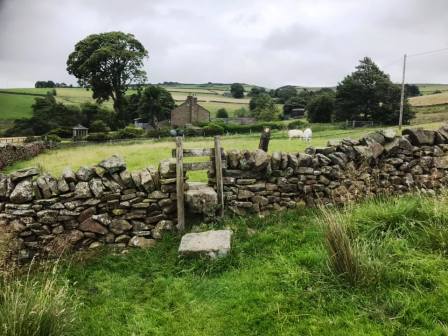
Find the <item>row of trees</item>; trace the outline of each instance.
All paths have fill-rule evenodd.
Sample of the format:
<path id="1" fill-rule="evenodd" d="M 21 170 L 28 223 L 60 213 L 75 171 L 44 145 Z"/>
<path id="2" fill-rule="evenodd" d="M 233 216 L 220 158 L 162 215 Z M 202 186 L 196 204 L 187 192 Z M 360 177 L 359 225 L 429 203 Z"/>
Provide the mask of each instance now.
<path id="1" fill-rule="evenodd" d="M 303 89 L 299 91 L 295 86 L 286 86 L 273 90 L 268 91 L 264 88 L 256 87 L 252 88 L 249 94 L 252 98 L 249 105 L 252 115 L 262 120 L 274 120 L 278 114 L 275 104 L 283 104 L 283 116 L 287 117 L 294 109 L 305 108 L 307 112 L 307 117 L 310 122 L 325 122 L 353 120 L 362 121 L 372 121 L 384 124 L 396 124 L 399 117 L 401 89 L 399 85 L 393 83 L 388 75 L 381 70 L 369 57 L 362 59 L 354 72 L 344 78 L 335 89 L 326 88 L 315 91 Z M 403 122 L 408 123 L 414 116 L 407 99 L 408 97 L 420 95 L 417 85 L 406 85 L 405 96 Z"/>
<path id="2" fill-rule="evenodd" d="M 65 83 L 58 83 L 51 80 L 47 80 L 49 81 L 36 81 L 35 86 L 35 88 L 60 88 L 69 87 L 73 87 L 72 85 L 68 85 Z"/>

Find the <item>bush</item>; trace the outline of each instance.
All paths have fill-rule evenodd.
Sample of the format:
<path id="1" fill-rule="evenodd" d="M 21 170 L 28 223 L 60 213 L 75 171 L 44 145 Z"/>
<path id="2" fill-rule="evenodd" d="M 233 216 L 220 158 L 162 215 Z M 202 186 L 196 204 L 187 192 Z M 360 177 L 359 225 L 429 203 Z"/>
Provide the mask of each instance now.
<path id="1" fill-rule="evenodd" d="M 92 122 L 90 126 L 90 131 L 94 133 L 100 133 L 109 132 L 110 130 L 110 129 L 103 120 L 96 120 Z"/>
<path id="2" fill-rule="evenodd" d="M 334 112 L 335 105 L 335 101 L 334 94 L 321 94 L 311 99 L 307 106 L 308 116 L 308 121 L 315 123 L 329 123 L 332 121 L 332 117 Z"/>
<path id="3" fill-rule="evenodd" d="M 234 115 L 237 117 L 250 117 L 251 115 L 251 114 L 246 108 L 242 107 L 243 108 L 240 108 L 234 111 Z"/>
<path id="4" fill-rule="evenodd" d="M 62 138 L 71 138 L 73 134 L 73 132 L 71 128 L 54 128 L 56 129 L 52 129 L 48 134 L 60 136 L 58 137 Z"/>
<path id="5" fill-rule="evenodd" d="M 224 108 L 220 108 L 217 112 L 216 117 L 219 118 L 228 118 L 229 116 L 227 110 Z"/>
<path id="6" fill-rule="evenodd" d="M 73 327 L 73 325 L 76 307 L 70 303 L 71 299 L 69 295 L 69 291 L 68 284 L 59 285 L 57 281 L 57 273 L 55 269 L 46 271 L 47 277 L 39 281 L 32 279 L 29 275 L 23 279 L 13 279 L 7 278 L 0 281 L 0 334 L 4 336 L 32 336 L 49 335 L 56 336 L 69 334 Z"/>
<path id="7" fill-rule="evenodd" d="M 101 133 L 90 133 L 85 139 L 85 140 L 95 142 L 102 142 L 110 140 L 111 138 L 108 133 L 103 133 L 99 132 Z"/>
<path id="8" fill-rule="evenodd" d="M 159 129 L 151 129 L 147 130 L 145 136 L 151 138 L 167 137 L 171 136 L 169 128 L 163 128 Z"/>
<path id="9" fill-rule="evenodd" d="M 46 141 L 51 142 L 60 143 L 62 140 L 58 135 L 54 134 L 49 134 L 45 137 Z"/>
<path id="10" fill-rule="evenodd" d="M 38 141 L 41 138 L 39 137 L 31 136 L 27 136 L 25 140 L 24 139 L 24 143 L 30 143 Z"/>
<path id="11" fill-rule="evenodd" d="M 209 123 L 208 125 L 203 128 L 204 134 L 205 136 L 222 135 L 225 131 L 224 127 L 221 125 L 217 123 Z"/>
<path id="12" fill-rule="evenodd" d="M 136 128 L 132 126 L 127 126 L 126 128 L 119 130 L 115 137 L 118 139 L 132 139 L 140 137 L 144 134 L 144 130 L 140 128 Z"/>

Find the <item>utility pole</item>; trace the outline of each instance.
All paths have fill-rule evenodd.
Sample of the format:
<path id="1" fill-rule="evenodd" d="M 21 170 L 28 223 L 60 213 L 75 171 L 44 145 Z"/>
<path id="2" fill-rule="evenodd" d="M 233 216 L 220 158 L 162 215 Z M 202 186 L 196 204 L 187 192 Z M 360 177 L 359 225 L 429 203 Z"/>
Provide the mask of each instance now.
<path id="1" fill-rule="evenodd" d="M 405 54 L 404 53 L 403 66 L 402 82 L 401 89 L 401 97 L 400 106 L 399 123 L 398 127 L 400 131 L 401 131 L 403 119 L 404 99 L 405 95 L 405 77 L 406 65 L 407 55 Z"/>

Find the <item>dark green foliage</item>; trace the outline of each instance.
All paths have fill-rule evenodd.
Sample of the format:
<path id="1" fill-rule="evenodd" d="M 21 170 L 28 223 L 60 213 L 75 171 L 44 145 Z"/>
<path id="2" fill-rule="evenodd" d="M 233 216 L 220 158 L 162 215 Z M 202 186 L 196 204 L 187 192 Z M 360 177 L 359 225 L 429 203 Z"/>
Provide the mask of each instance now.
<path id="1" fill-rule="evenodd" d="M 400 100 L 400 87 L 392 82 L 387 74 L 380 70 L 378 67 L 370 58 L 366 57 L 360 63 L 352 74 L 345 77 L 343 81 L 337 86 L 335 112 L 334 117 L 336 121 L 354 120 L 371 121 L 382 123 L 390 125 L 398 123 Z M 414 115 L 410 108 L 408 101 L 406 99 L 405 103 L 403 117 L 403 121 L 406 125 Z"/>
<path id="2" fill-rule="evenodd" d="M 289 129 L 299 129 L 305 127 L 303 126 L 307 126 L 307 123 L 301 120 L 295 120 L 291 122 L 290 121 L 287 127 Z"/>
<path id="3" fill-rule="evenodd" d="M 167 137 L 171 136 L 170 132 L 170 128 L 161 128 L 157 129 L 151 129 L 147 130 L 145 136 L 150 138 L 154 138 Z"/>
<path id="4" fill-rule="evenodd" d="M 144 134 L 144 130 L 140 128 L 136 128 L 132 126 L 127 126 L 126 128 L 119 130 L 115 137 L 118 139 L 131 139 L 140 137 Z"/>
<path id="5" fill-rule="evenodd" d="M 70 105 L 64 105 L 61 103 L 57 103 L 53 95 L 47 94 L 44 98 L 36 97 L 35 102 L 32 106 L 33 111 L 32 118 L 26 119 L 15 120 L 13 128 L 9 129 L 7 132 L 8 135 L 41 135 L 46 134 L 53 129 L 71 127 L 79 123 L 82 118 L 81 113 L 78 107 Z"/>
<path id="6" fill-rule="evenodd" d="M 96 120 L 90 124 L 89 132 L 109 132 L 110 130 L 110 129 L 103 120 Z"/>
<path id="7" fill-rule="evenodd" d="M 266 93 L 266 89 L 264 87 L 260 87 L 254 86 L 254 88 L 253 86 L 248 94 L 248 96 L 253 97 L 255 97 L 263 93 Z"/>
<path id="8" fill-rule="evenodd" d="M 81 105 L 81 109 L 82 119 L 79 123 L 86 127 L 90 129 L 93 122 L 97 121 L 101 121 L 109 127 L 116 130 L 117 122 L 117 116 L 115 112 L 110 110 L 103 107 L 98 104 L 90 103 L 85 103 Z"/>
<path id="9" fill-rule="evenodd" d="M 232 97 L 237 98 L 243 98 L 245 90 L 243 85 L 239 83 L 233 83 L 230 88 L 230 90 Z"/>
<path id="10" fill-rule="evenodd" d="M 227 110 L 224 108 L 219 108 L 216 114 L 217 119 L 218 118 L 228 118 L 229 116 Z"/>
<path id="11" fill-rule="evenodd" d="M 305 97 L 297 96 L 293 96 L 288 99 L 283 106 L 283 114 L 285 115 L 289 115 L 292 111 L 293 109 L 300 108 L 305 108 L 305 107 L 307 103 L 306 99 L 303 98 Z"/>
<path id="12" fill-rule="evenodd" d="M 54 81 L 48 80 L 50 81 L 37 81 L 35 84 L 35 88 L 54 88 L 55 86 L 55 85 Z"/>
<path id="13" fill-rule="evenodd" d="M 89 133 L 85 139 L 85 140 L 95 142 L 102 142 L 107 141 L 111 139 L 111 136 L 106 133 L 99 132 L 101 133 Z"/>
<path id="14" fill-rule="evenodd" d="M 224 127 L 217 123 L 212 122 L 207 125 L 208 126 L 203 127 L 203 131 L 205 136 L 209 136 L 220 135 L 224 134 Z"/>
<path id="15" fill-rule="evenodd" d="M 334 111 L 335 101 L 334 93 L 330 94 L 323 94 L 313 97 L 310 101 L 307 106 L 307 117 L 309 122 L 316 123 L 328 123 L 332 121 L 332 116 Z"/>
<path id="16" fill-rule="evenodd" d="M 282 104 L 286 103 L 289 99 L 297 95 L 298 93 L 297 89 L 293 86 L 288 85 L 279 88 L 275 90 L 274 94 L 277 99 L 278 99 L 278 103 L 282 103 Z"/>
<path id="17" fill-rule="evenodd" d="M 61 137 L 57 136 L 59 135 L 53 134 L 49 134 L 45 136 L 44 139 L 49 142 L 60 143 L 62 141 Z"/>
<path id="18" fill-rule="evenodd" d="M 406 97 L 411 97 L 420 96 L 421 94 L 420 90 L 418 86 L 414 84 L 405 84 L 405 93 Z"/>
<path id="19" fill-rule="evenodd" d="M 265 93 L 257 96 L 251 99 L 249 106 L 251 110 L 251 115 L 260 120 L 272 121 L 278 118 L 278 111 L 273 100 L 270 95 Z"/>
<path id="20" fill-rule="evenodd" d="M 75 45 L 75 49 L 69 56 L 67 62 L 67 71 L 71 74 L 78 78 L 79 86 L 91 88 L 93 92 L 93 97 L 99 103 L 107 100 L 112 99 L 114 103 L 114 110 L 117 112 L 119 120 L 126 124 L 130 122 L 131 118 L 124 114 L 123 106 L 125 93 L 131 84 L 136 83 L 143 83 L 146 78 L 145 71 L 143 69 L 143 60 L 148 54 L 143 45 L 131 34 L 126 34 L 122 32 L 107 32 L 109 33 L 93 34 L 88 36 Z"/>
<path id="21" fill-rule="evenodd" d="M 53 129 L 47 134 L 53 134 L 58 136 L 62 138 L 70 138 L 73 136 L 73 132 L 71 128 L 64 128 L 60 127 L 58 128 Z"/>
<path id="22" fill-rule="evenodd" d="M 140 117 L 149 122 L 155 129 L 159 128 L 158 122 L 169 119 L 171 110 L 175 107 L 175 103 L 170 93 L 165 89 L 160 86 L 150 85 L 143 90 L 141 94 L 139 102 L 137 111 Z"/>

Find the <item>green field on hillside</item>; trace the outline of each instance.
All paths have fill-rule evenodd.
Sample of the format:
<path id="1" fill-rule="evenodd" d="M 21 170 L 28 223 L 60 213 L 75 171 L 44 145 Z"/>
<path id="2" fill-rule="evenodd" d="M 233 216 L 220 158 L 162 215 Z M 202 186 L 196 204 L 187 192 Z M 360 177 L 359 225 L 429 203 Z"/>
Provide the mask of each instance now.
<path id="1" fill-rule="evenodd" d="M 440 91 L 444 92 L 448 91 L 448 84 L 415 84 L 419 87 L 421 94 L 425 95 L 430 94 L 434 94 L 435 91 Z"/>
<path id="2" fill-rule="evenodd" d="M 178 86 L 174 87 L 170 86 L 163 86 L 170 91 L 178 106 L 185 100 L 188 95 L 193 94 L 197 97 L 201 104 L 211 112 L 212 116 L 215 116 L 216 112 L 219 108 L 225 108 L 232 116 L 234 111 L 243 107 L 248 108 L 249 98 L 237 99 L 222 95 L 228 86 L 224 86 L 219 90 L 213 86 L 209 89 L 202 88 L 199 86 Z M 18 89 L 6 89 L 0 90 L 0 119 L 14 119 L 24 117 L 30 117 L 32 112 L 31 107 L 34 101 L 32 94 L 41 95 L 52 89 L 32 88 L 20 88 Z M 56 88 L 56 100 L 65 104 L 77 105 L 88 102 L 94 102 L 91 91 L 81 88 Z M 112 101 L 107 101 L 102 104 L 112 110 Z M 137 92 L 135 90 L 128 90 L 127 95 Z M 5 92 L 18 93 L 16 94 L 6 94 Z M 26 95 L 19 95 L 23 93 Z"/>
<path id="3" fill-rule="evenodd" d="M 236 336 L 243 335 L 275 336 L 318 335 L 446 335 L 448 331 L 448 247 L 448 197 L 403 196 L 399 198 L 377 198 L 339 210 L 335 208 L 325 210 L 328 215 L 322 216 L 322 211 L 304 208 L 273 214 L 265 218 L 250 215 L 243 218 L 228 218 L 221 224 L 207 227 L 233 229 L 232 248 L 229 256 L 215 260 L 204 258 L 180 258 L 177 252 L 180 236 L 168 233 L 154 248 L 147 250 L 131 249 L 125 254 L 115 253 L 107 248 L 79 255 L 64 263 L 57 276 L 57 285 L 67 285 L 72 299 L 67 299 L 65 309 L 71 309 L 69 318 L 74 320 L 71 335 L 113 336 L 130 335 Z M 343 277 L 332 270 L 326 246 L 326 233 L 330 224 L 345 228 L 349 234 L 350 247 L 361 265 L 357 280 L 353 285 Z M 41 273 L 32 273 L 31 279 L 46 277 Z"/>

